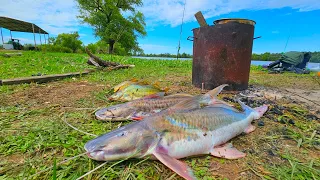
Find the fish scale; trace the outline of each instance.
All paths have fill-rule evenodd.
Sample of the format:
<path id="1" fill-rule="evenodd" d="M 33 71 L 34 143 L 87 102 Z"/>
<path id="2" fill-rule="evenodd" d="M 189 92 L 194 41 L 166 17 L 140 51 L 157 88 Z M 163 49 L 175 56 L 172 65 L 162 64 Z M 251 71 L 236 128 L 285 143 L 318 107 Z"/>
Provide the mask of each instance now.
<path id="1" fill-rule="evenodd" d="M 170 143 L 183 139 L 189 136 L 190 138 L 194 140 L 197 138 L 199 133 L 203 134 L 209 131 L 213 131 L 219 128 L 221 128 L 235 122 L 243 120 L 245 118 L 245 114 L 237 111 L 236 108 L 233 112 L 231 109 L 226 109 L 222 107 L 205 107 L 207 108 L 184 111 L 172 114 L 173 115 L 164 115 L 164 117 L 155 119 L 149 121 L 145 121 L 146 125 L 160 132 L 168 132 L 172 133 L 167 141 Z M 159 121 L 156 123 L 152 121 Z"/>
<path id="2" fill-rule="evenodd" d="M 182 101 L 190 98 L 194 96 L 187 94 L 174 94 L 169 96 L 161 97 L 153 96 L 135 100 L 123 104 L 112 106 L 107 108 L 103 108 L 99 110 L 95 113 L 96 117 L 101 120 L 120 120 L 129 119 L 133 117 L 131 116 L 139 117 L 143 118 L 143 117 L 158 111 L 160 111 L 176 104 Z"/>
<path id="3" fill-rule="evenodd" d="M 173 105 L 180 101 L 186 99 L 184 98 L 177 98 L 173 99 L 158 99 L 152 100 L 146 101 L 148 100 L 135 101 L 134 103 L 130 104 L 135 107 L 140 108 L 143 110 L 148 110 L 157 108 L 161 108 L 170 107 L 168 106 Z"/>

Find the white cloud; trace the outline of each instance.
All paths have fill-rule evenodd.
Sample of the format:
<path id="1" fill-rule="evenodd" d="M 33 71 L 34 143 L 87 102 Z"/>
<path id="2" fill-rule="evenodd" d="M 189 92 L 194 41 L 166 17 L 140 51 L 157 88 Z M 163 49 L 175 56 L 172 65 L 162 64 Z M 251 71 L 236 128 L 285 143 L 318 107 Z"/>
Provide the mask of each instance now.
<path id="1" fill-rule="evenodd" d="M 1 0 L 0 11 L 0 15 L 15 18 L 34 23 L 47 31 L 52 35 L 56 35 L 60 33 L 66 33 L 79 30 L 79 26 L 87 26 L 80 23 L 76 17 L 79 13 L 77 7 L 76 0 Z M 208 18 L 242 10 L 254 10 L 271 9 L 287 7 L 294 9 L 300 12 L 316 10 L 320 9 L 320 0 L 246 0 L 242 1 L 238 0 L 186 0 L 186 6 L 184 22 L 196 21 L 194 15 L 197 11 L 202 11 L 205 17 Z M 169 25 L 173 27 L 180 25 L 183 11 L 184 0 L 143 0 L 145 6 L 138 8 L 145 14 L 147 25 L 147 30 L 153 30 L 154 27 L 158 25 Z M 207 23 L 212 24 L 212 21 Z"/>
<path id="2" fill-rule="evenodd" d="M 5 16 L 25 21 L 34 23 L 40 27 L 47 31 L 51 34 L 56 35 L 60 33 L 66 33 L 74 31 L 77 31 L 79 27 L 79 23 L 76 17 L 78 13 L 78 9 L 76 7 L 76 2 L 72 0 L 53 0 L 55 1 L 47 0 L 1 0 L 0 12 L 1 16 Z"/>
<path id="3" fill-rule="evenodd" d="M 194 14 L 199 11 L 203 13 L 205 18 L 209 18 L 220 15 L 227 14 L 231 12 L 236 12 L 242 10 L 253 10 L 274 9 L 287 7 L 301 11 L 299 12 L 316 10 L 320 9 L 320 0 L 247 0 L 243 1 L 237 0 L 186 0 L 186 6 L 185 13 L 184 22 L 190 22 L 196 20 Z M 184 2 L 185 0 L 144 0 L 144 6 L 139 9 L 145 14 L 146 20 L 148 26 L 155 26 L 159 24 L 164 25 L 170 25 L 173 27 L 180 25 L 183 12 Z M 212 21 L 207 23 L 212 24 Z"/>

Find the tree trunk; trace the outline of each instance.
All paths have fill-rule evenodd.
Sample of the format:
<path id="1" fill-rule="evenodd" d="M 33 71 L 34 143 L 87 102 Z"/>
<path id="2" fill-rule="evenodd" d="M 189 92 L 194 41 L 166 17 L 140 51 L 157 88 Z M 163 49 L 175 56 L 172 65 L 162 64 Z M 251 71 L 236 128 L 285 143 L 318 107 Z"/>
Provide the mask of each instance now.
<path id="1" fill-rule="evenodd" d="M 109 40 L 109 54 L 113 54 L 113 52 L 114 48 L 115 40 Z"/>

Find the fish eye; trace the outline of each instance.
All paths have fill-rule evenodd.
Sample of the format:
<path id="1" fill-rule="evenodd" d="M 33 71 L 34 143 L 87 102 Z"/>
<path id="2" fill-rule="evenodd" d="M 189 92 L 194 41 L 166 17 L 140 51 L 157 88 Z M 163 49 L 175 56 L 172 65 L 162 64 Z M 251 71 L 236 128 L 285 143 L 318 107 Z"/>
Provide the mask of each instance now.
<path id="1" fill-rule="evenodd" d="M 124 136 L 128 133 L 125 131 L 120 133 L 116 136 L 120 137 Z"/>

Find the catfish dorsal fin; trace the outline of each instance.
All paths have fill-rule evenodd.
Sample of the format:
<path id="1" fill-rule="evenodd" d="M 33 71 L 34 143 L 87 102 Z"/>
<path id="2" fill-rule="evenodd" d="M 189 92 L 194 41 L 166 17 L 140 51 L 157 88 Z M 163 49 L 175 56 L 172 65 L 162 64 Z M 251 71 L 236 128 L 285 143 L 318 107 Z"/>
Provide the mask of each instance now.
<path id="1" fill-rule="evenodd" d="M 211 90 L 204 95 L 208 95 L 212 98 L 216 98 L 219 93 L 220 95 L 220 93 L 223 89 L 225 87 L 229 85 L 227 84 L 223 84 L 217 87 L 212 90 Z"/>

